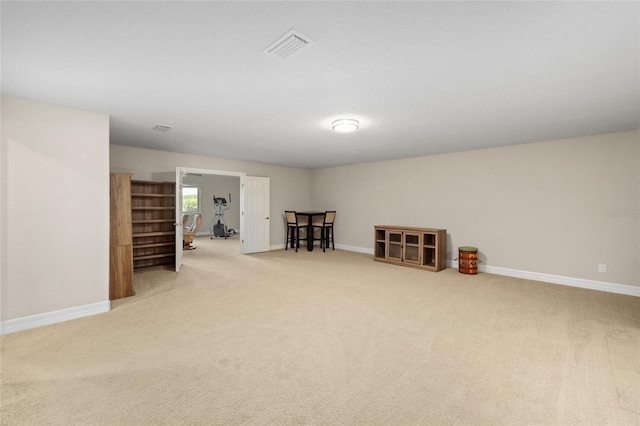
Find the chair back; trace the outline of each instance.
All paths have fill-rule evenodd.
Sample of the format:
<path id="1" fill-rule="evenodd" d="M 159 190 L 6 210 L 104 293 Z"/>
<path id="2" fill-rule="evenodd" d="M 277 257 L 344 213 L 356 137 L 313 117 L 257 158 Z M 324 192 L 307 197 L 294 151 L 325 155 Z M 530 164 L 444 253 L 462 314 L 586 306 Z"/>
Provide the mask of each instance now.
<path id="1" fill-rule="evenodd" d="M 193 231 L 195 233 L 197 233 L 202 223 L 202 218 L 201 214 L 195 214 L 194 217 L 194 221 L 195 225 Z"/>
<path id="2" fill-rule="evenodd" d="M 189 217 L 189 215 L 187 214 L 183 214 L 183 220 L 182 218 L 183 224 L 183 228 L 186 228 L 188 223 Z"/>
<path id="3" fill-rule="evenodd" d="M 296 213 L 296 222 L 298 226 L 306 226 L 308 225 L 309 217 L 306 215 L 300 215 Z"/>
<path id="4" fill-rule="evenodd" d="M 288 225 L 296 225 L 297 223 L 297 219 L 296 212 L 294 211 L 285 211 L 285 216 L 287 224 Z"/>
<path id="5" fill-rule="evenodd" d="M 191 225 L 185 230 L 186 233 L 193 234 L 197 233 L 202 223 L 202 218 L 201 214 L 198 213 L 193 216 L 193 221 Z"/>
<path id="6" fill-rule="evenodd" d="M 334 222 L 336 214 L 336 211 L 326 211 L 325 215 L 324 224 L 327 225 L 332 225 Z"/>

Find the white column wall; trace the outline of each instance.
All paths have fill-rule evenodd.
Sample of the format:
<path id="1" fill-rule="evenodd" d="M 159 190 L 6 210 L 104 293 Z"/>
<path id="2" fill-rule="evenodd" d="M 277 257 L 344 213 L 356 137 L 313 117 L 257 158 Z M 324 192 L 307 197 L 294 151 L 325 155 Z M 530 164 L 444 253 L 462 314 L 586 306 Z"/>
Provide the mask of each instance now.
<path id="1" fill-rule="evenodd" d="M 1 317 L 3 321 L 99 303 L 108 304 L 109 286 L 109 119 L 107 115 L 88 112 L 11 97 L 2 96 L 1 217 Z"/>

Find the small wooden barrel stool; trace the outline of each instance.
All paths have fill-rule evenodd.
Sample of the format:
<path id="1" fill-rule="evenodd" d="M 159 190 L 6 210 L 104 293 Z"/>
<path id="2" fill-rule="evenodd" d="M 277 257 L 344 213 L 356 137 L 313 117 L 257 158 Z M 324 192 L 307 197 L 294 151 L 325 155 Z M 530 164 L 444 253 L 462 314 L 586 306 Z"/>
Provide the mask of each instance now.
<path id="1" fill-rule="evenodd" d="M 477 274 L 477 269 L 478 249 L 475 247 L 463 246 L 459 248 L 459 272 L 465 274 Z"/>

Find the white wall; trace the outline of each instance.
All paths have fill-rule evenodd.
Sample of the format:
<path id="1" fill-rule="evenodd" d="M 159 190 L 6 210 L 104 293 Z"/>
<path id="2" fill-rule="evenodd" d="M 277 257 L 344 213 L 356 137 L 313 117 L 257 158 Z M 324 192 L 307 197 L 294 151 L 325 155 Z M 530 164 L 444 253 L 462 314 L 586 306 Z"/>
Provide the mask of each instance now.
<path id="1" fill-rule="evenodd" d="M 283 217 L 285 210 L 308 210 L 311 206 L 311 170 L 278 166 L 251 162 L 175 153 L 153 150 L 110 145 L 111 172 L 126 172 L 133 173 L 133 180 L 152 180 L 175 181 L 175 168 L 179 166 L 190 168 L 195 168 L 221 171 L 244 172 L 249 176 L 261 176 L 270 178 L 270 238 L 272 246 L 284 246 L 285 234 L 285 223 Z"/>
<path id="2" fill-rule="evenodd" d="M 109 287 L 109 116 L 3 96 L 2 101 L 2 159 L 1 232 L 1 320 L 6 321 L 71 308 L 99 303 L 108 305 Z"/>
<path id="3" fill-rule="evenodd" d="M 0 319 L 4 323 L 54 311 L 108 303 L 109 164 L 106 159 L 109 152 L 112 172 L 132 172 L 134 179 L 150 180 L 157 175 L 173 175 L 176 166 L 239 172 L 271 178 L 271 245 L 284 243 L 284 224 L 279 218 L 284 210 L 337 209 L 336 242 L 342 245 L 372 249 L 373 225 L 386 224 L 447 228 L 448 259 L 456 258 L 458 245 L 476 245 L 487 265 L 636 286 L 640 286 L 640 134 L 636 131 L 392 161 L 323 169 L 314 171 L 247 162 L 109 145 L 109 116 L 3 96 L 0 160 Z M 596 272 L 599 262 L 609 265 L 606 275 Z"/>
<path id="4" fill-rule="evenodd" d="M 336 244 L 373 249 L 373 225 L 399 225 L 447 229 L 447 260 L 457 258 L 457 246 L 469 245 L 478 247 L 484 265 L 640 287 L 640 230 L 638 212 L 640 205 L 640 135 L 635 131 L 407 159 L 314 170 L 312 177 L 312 208 L 322 210 L 337 209 L 335 236 Z M 608 265 L 608 273 L 598 273 L 600 263 Z"/>

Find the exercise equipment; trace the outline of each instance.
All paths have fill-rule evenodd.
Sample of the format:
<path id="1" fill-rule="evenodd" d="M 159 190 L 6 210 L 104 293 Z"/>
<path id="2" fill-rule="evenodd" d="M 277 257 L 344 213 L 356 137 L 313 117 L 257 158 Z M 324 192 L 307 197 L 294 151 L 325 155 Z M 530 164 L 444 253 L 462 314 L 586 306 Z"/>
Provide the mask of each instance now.
<path id="1" fill-rule="evenodd" d="M 217 238 L 224 238 L 226 239 L 230 236 L 237 234 L 235 230 L 227 227 L 224 218 L 224 212 L 230 208 L 229 204 L 231 203 L 231 196 L 229 193 L 229 202 L 223 197 L 217 197 L 213 194 L 213 199 L 214 219 L 211 226 L 212 239 Z"/>

